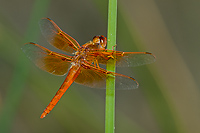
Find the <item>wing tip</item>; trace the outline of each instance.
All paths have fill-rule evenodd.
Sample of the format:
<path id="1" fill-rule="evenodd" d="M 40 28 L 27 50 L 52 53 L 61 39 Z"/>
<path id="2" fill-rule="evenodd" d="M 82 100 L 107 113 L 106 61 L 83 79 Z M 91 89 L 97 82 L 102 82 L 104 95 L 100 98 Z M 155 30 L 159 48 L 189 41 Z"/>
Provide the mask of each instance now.
<path id="1" fill-rule="evenodd" d="M 35 45 L 37 43 L 31 42 L 27 42 L 29 43 L 25 43 L 24 45 L 28 44 L 32 44 Z"/>
<path id="2" fill-rule="evenodd" d="M 40 19 L 42 20 L 46 20 L 46 19 L 50 21 L 53 21 L 51 19 L 47 17 L 43 17 L 43 18 Z"/>
<path id="3" fill-rule="evenodd" d="M 134 79 L 136 78 L 130 77 L 130 79 L 134 80 L 136 84 L 134 84 L 133 89 L 137 89 L 139 87 L 139 83 Z"/>
<path id="4" fill-rule="evenodd" d="M 150 52 L 145 52 L 145 54 L 147 54 L 152 55 L 156 60 L 156 56 Z"/>

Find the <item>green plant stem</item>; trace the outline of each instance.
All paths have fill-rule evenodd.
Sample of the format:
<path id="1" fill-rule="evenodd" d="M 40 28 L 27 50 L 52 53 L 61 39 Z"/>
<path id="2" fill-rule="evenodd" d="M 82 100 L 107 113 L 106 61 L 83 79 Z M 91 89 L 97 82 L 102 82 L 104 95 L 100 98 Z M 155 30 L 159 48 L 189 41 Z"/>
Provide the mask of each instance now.
<path id="1" fill-rule="evenodd" d="M 7 93 L 4 104 L 3 108 L 1 109 L 0 120 L 0 132 L 2 133 L 6 133 L 11 131 L 12 123 L 15 117 L 16 112 L 19 106 L 19 104 L 21 100 L 22 95 L 24 91 L 24 85 L 26 80 L 28 76 L 29 68 L 29 64 L 24 62 L 26 59 L 26 58 L 22 51 L 20 50 L 21 51 L 19 54 L 18 59 L 16 62 L 16 63 L 12 79 L 11 80 L 10 85 L 7 90 L 8 90 Z M 22 45 L 26 41 L 34 40 L 38 40 L 39 36 L 38 32 L 39 32 L 38 24 L 37 24 L 39 19 L 41 19 L 46 14 L 48 6 L 50 2 L 50 0 L 36 0 L 34 4 L 32 14 L 31 14 L 27 30 L 26 34 L 23 40 Z"/>
<path id="2" fill-rule="evenodd" d="M 105 133 L 114 133 L 115 129 L 115 78 L 109 77 L 108 76 L 106 83 L 106 101 L 105 118 Z M 113 49 L 113 48 L 116 44 L 116 33 L 117 15 L 117 0 L 109 0 L 108 7 L 108 34 L 107 32 L 108 41 L 107 48 L 109 49 Z M 107 65 L 107 70 L 110 71 L 115 72 L 115 61 L 110 59 Z"/>

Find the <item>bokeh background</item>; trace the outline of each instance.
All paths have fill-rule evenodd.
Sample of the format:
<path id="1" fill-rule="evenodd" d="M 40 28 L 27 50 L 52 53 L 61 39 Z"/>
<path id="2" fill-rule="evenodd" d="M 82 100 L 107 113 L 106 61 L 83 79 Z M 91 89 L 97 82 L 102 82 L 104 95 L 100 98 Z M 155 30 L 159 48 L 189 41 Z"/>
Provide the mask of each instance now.
<path id="1" fill-rule="evenodd" d="M 125 51 L 148 51 L 154 53 L 157 58 L 157 62 L 145 66 L 130 68 L 122 68 L 119 72 L 130 76 L 134 76 L 140 84 L 139 89 L 128 91 L 116 91 L 116 133 L 200 133 L 200 81 L 200 60 L 200 44 L 200 1 L 190 0 L 118 0 L 117 49 Z M 48 104 L 66 77 L 59 77 L 52 75 L 37 68 L 23 53 L 20 48 L 27 42 L 36 42 L 52 50 L 56 51 L 56 49 L 49 45 L 41 35 L 39 28 L 38 21 L 44 17 L 48 17 L 54 20 L 62 29 L 73 37 L 81 44 L 91 40 L 94 35 L 106 35 L 107 31 L 107 0 L 64 0 L 0 0 L 0 107 L 0 133 L 10 132 L 15 133 L 43 133 L 47 132 L 68 133 L 104 133 L 105 90 L 92 89 L 74 83 L 60 101 L 54 110 L 44 119 L 39 118 L 42 112 Z"/>

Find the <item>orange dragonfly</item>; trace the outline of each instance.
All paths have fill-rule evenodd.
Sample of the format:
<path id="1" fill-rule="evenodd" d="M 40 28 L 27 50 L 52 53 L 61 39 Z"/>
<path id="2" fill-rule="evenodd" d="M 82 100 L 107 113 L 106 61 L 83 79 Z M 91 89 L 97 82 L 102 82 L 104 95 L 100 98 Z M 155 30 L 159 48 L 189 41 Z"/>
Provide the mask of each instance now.
<path id="1" fill-rule="evenodd" d="M 47 18 L 43 18 L 40 22 L 40 28 L 42 33 L 50 44 L 59 49 L 65 52 L 71 54 L 69 55 L 61 54 L 47 49 L 37 44 L 32 42 L 25 44 L 22 48 L 23 52 L 40 68 L 52 74 L 57 75 L 63 75 L 67 74 L 67 76 L 63 83 L 49 104 L 43 112 L 40 118 L 44 118 L 54 107 L 69 87 L 74 82 L 94 88 L 105 88 L 106 82 L 106 77 L 115 77 L 117 89 L 131 89 L 138 88 L 139 84 L 134 78 L 121 74 L 108 71 L 100 67 L 99 64 L 107 65 L 108 60 L 116 60 L 116 67 L 122 67 L 137 66 L 151 63 L 155 61 L 155 56 L 148 52 L 126 52 L 110 50 L 106 49 L 107 42 L 107 38 L 103 36 L 95 36 L 92 41 L 90 41 L 81 46 L 79 44 L 76 40 L 61 30 L 51 19 Z"/>

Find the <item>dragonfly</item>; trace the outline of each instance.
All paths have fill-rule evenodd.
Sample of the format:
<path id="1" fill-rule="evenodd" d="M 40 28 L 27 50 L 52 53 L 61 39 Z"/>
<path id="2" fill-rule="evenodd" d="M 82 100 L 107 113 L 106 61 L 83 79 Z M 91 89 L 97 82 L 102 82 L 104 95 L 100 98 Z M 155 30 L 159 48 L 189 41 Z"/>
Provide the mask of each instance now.
<path id="1" fill-rule="evenodd" d="M 42 18 L 39 23 L 41 31 L 43 35 L 52 46 L 67 53 L 68 54 L 63 54 L 52 51 L 44 47 L 32 42 L 26 43 L 22 48 L 23 51 L 27 56 L 30 60 L 32 60 L 37 67 L 52 74 L 62 76 L 67 74 L 67 75 L 63 83 L 53 98 L 43 112 L 39 118 L 44 118 L 55 106 L 73 82 L 87 86 L 93 88 L 105 88 L 107 78 L 115 78 L 116 89 L 125 90 L 133 89 L 138 88 L 139 84 L 134 78 L 121 74 L 109 71 L 108 71 L 99 65 L 105 66 L 109 60 L 115 61 L 116 67 L 127 67 L 138 66 L 151 63 L 155 61 L 155 57 L 152 53 L 148 52 L 126 52 L 111 50 L 106 49 L 107 43 L 107 38 L 102 35 L 94 36 L 92 40 L 93 41 L 89 41 L 81 46 L 76 40 L 66 33 L 59 28 L 51 19 L 47 18 Z"/>

